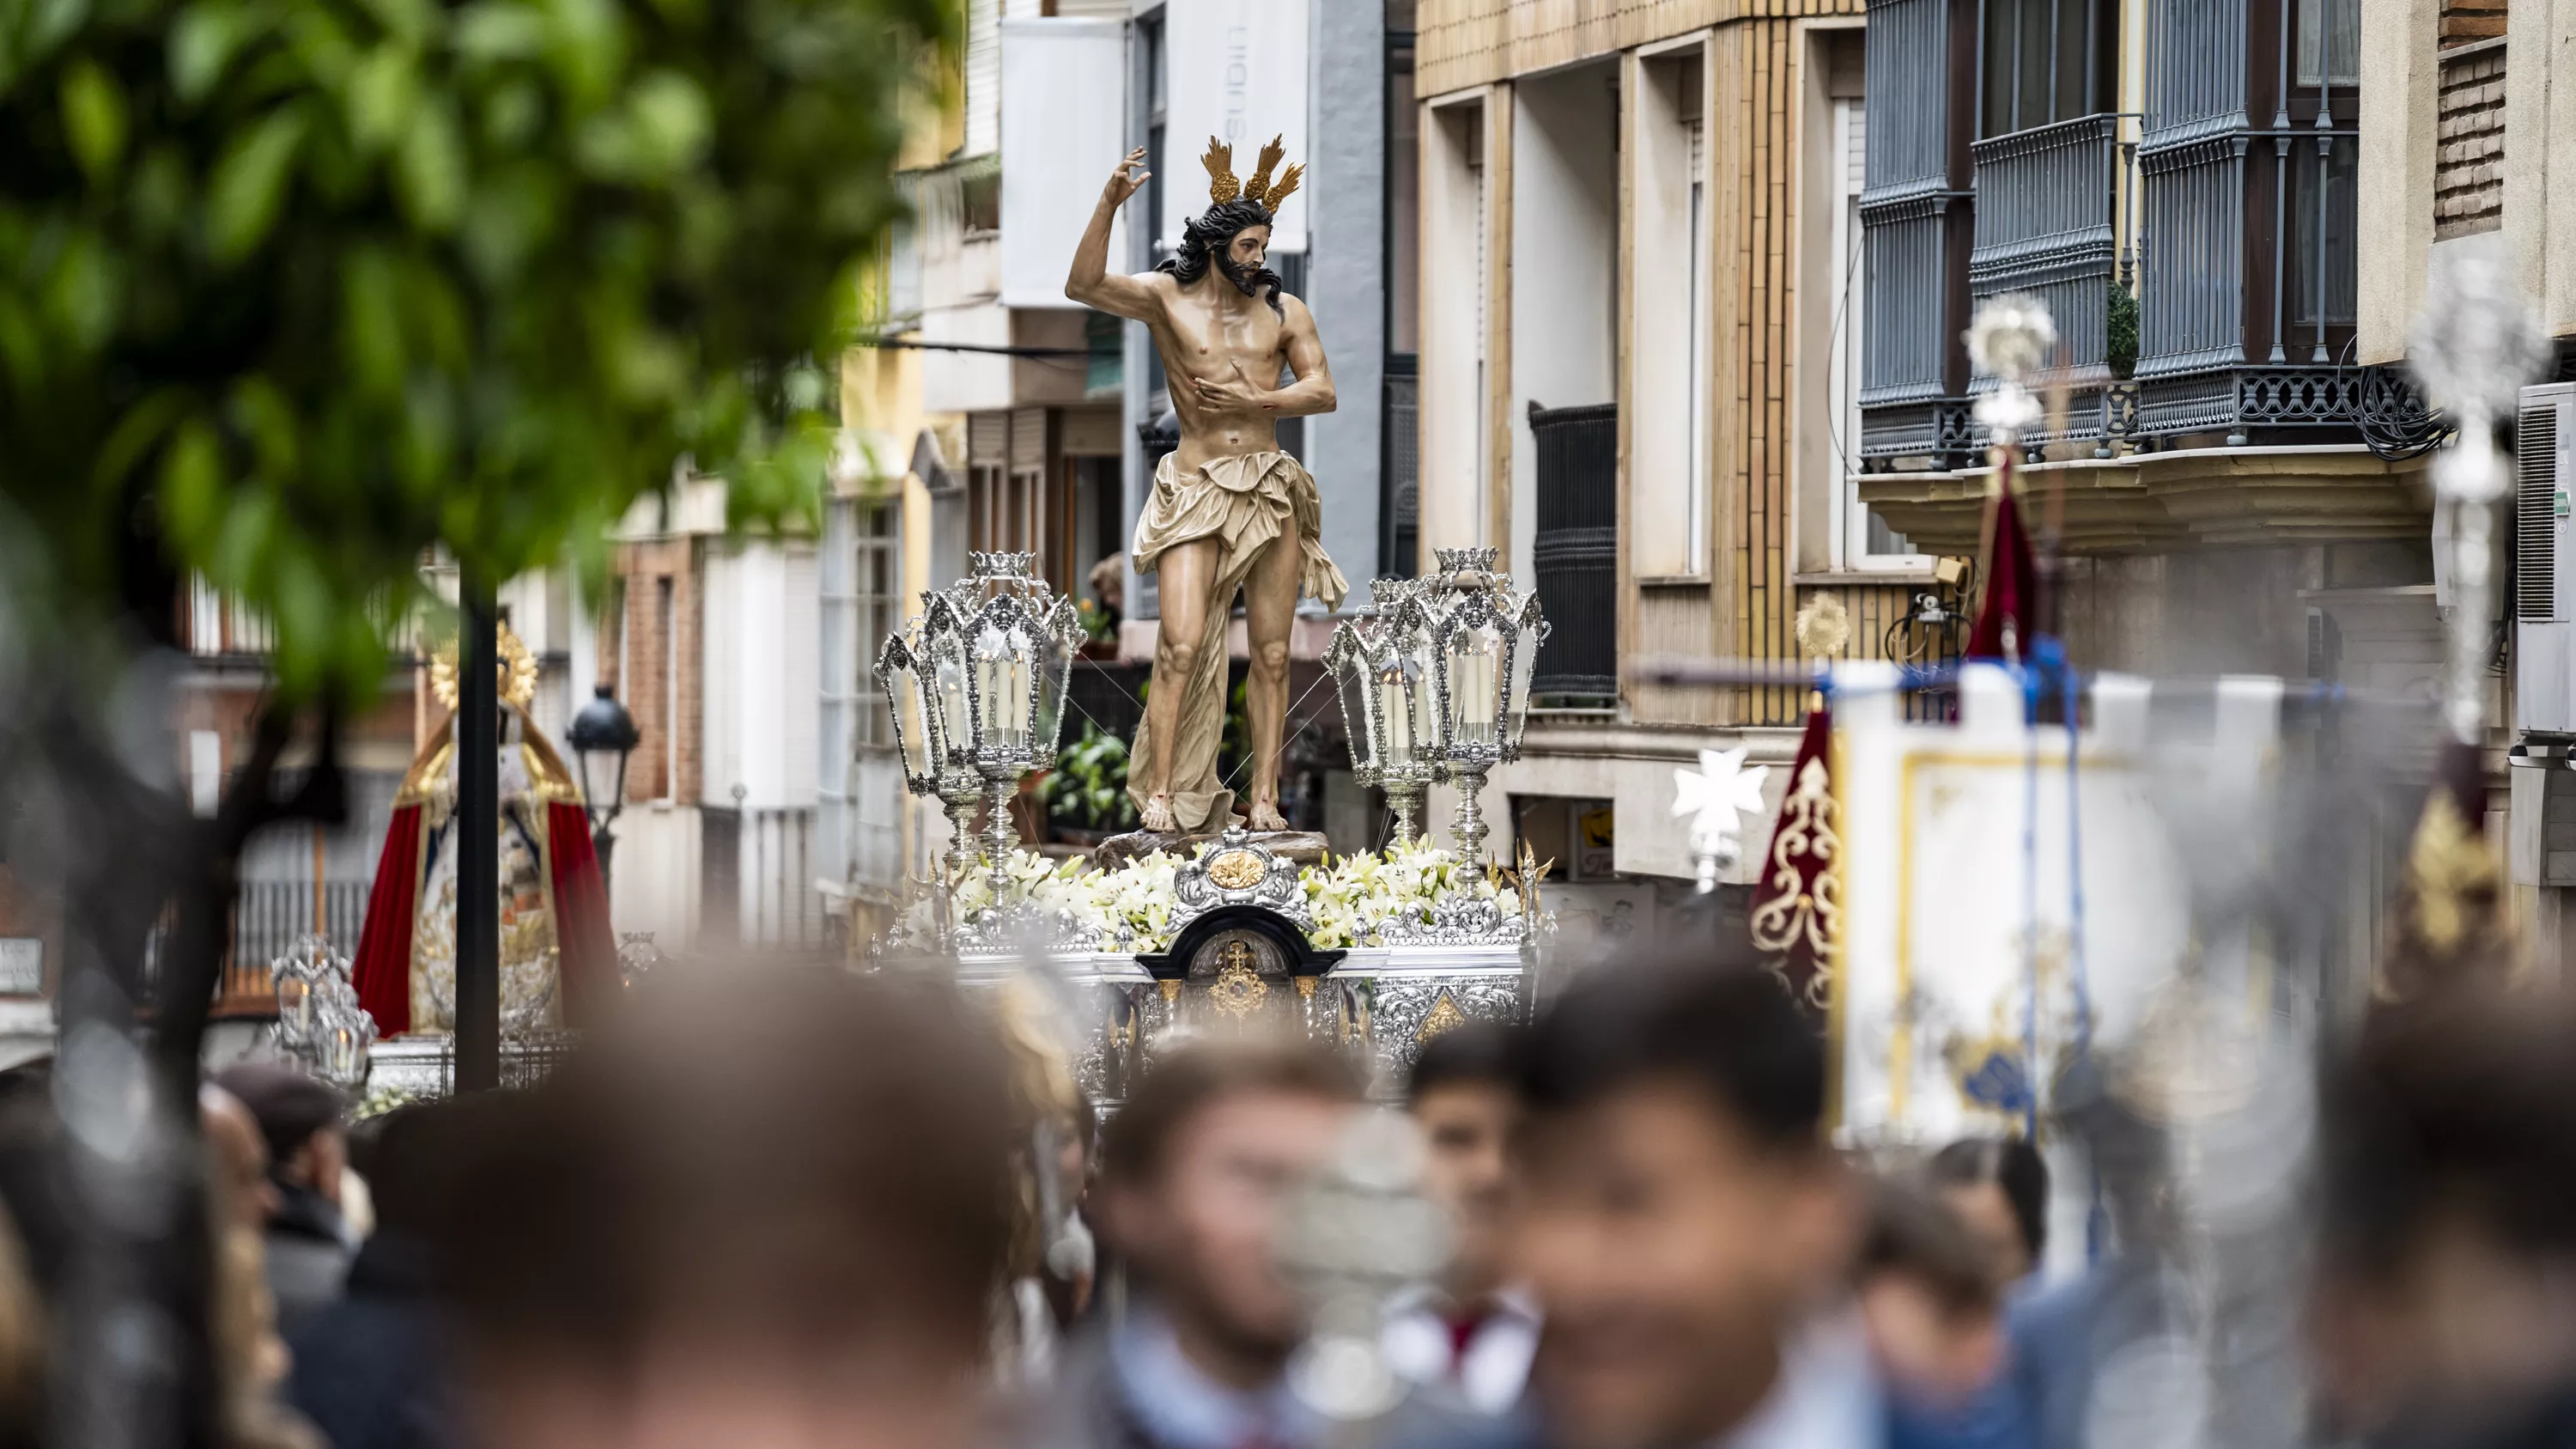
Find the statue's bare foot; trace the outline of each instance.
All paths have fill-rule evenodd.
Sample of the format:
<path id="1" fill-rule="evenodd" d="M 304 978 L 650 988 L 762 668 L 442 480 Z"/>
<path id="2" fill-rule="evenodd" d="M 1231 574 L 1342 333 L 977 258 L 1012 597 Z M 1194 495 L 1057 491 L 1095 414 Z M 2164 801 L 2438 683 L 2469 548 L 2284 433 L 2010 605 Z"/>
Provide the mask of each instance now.
<path id="1" fill-rule="evenodd" d="M 1255 800 L 1250 807 L 1248 821 L 1250 831 L 1262 833 L 1287 831 L 1288 825 L 1273 802 Z"/>
<path id="2" fill-rule="evenodd" d="M 1170 833 L 1177 828 L 1171 805 L 1171 796 L 1159 793 L 1149 797 L 1140 813 L 1140 827 L 1145 831 L 1157 833 Z"/>

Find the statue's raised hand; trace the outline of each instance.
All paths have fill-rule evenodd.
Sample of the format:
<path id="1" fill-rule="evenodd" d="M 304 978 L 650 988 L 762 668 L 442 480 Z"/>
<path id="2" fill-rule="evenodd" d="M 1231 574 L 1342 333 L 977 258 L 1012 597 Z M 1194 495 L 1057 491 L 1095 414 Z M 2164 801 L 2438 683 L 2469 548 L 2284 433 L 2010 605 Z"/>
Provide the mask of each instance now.
<path id="1" fill-rule="evenodd" d="M 1136 170 L 1144 164 L 1146 149 L 1140 147 L 1131 151 L 1116 167 L 1104 187 L 1104 202 L 1111 207 L 1123 205 L 1150 177 L 1151 173 Z"/>

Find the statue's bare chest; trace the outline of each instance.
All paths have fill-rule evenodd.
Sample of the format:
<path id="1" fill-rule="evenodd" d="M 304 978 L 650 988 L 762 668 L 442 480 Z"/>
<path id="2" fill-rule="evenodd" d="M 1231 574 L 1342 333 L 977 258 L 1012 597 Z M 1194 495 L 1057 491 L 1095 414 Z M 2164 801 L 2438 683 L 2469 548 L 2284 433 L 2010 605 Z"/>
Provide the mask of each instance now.
<path id="1" fill-rule="evenodd" d="M 1194 298 L 1185 297 L 1169 311 L 1170 354 L 1165 364 L 1204 374 L 1223 373 L 1229 363 L 1241 363 L 1249 370 L 1261 362 L 1276 362 L 1282 346 L 1283 329 L 1277 316 L 1264 304 L 1235 310 L 1213 306 Z"/>

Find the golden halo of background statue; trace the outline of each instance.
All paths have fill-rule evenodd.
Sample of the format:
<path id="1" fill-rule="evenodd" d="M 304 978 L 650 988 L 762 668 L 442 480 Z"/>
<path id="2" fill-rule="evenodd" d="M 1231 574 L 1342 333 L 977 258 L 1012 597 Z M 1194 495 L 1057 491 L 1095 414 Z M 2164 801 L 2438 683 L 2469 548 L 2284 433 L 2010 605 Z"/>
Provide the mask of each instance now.
<path id="1" fill-rule="evenodd" d="M 1144 184 L 1142 148 L 1114 168 L 1073 260 L 1065 294 L 1076 302 L 1147 325 L 1168 374 L 1181 442 L 1160 464 L 1131 548 L 1138 572 L 1160 572 L 1160 626 L 1146 716 L 1132 745 L 1130 784 L 1146 832 L 1220 831 L 1232 823 L 1234 797 L 1216 768 L 1226 709 L 1226 631 L 1237 590 L 1245 599 L 1250 649 L 1247 704 L 1253 760 L 1247 814 L 1252 831 L 1283 831 L 1276 783 L 1286 714 L 1290 630 L 1301 593 L 1338 607 L 1348 583 L 1320 546 L 1320 504 L 1312 475 L 1277 446 L 1277 421 L 1333 411 L 1333 385 L 1311 313 L 1265 265 L 1272 220 L 1303 175 L 1298 165 L 1277 172 L 1283 154 L 1277 138 L 1263 148 L 1252 177 L 1237 181 L 1229 148 L 1212 138 L 1203 162 L 1210 175 L 1210 207 L 1187 225 L 1176 255 L 1152 272 L 1127 277 L 1107 272 L 1109 233 L 1116 211 Z"/>

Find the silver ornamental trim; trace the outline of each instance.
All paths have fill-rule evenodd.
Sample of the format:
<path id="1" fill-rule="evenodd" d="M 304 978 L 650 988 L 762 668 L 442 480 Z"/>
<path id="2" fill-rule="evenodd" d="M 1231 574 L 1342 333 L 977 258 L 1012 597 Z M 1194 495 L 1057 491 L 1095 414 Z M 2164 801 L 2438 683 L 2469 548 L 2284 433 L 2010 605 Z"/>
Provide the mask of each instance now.
<path id="1" fill-rule="evenodd" d="M 1455 895 L 1441 897 L 1432 905 L 1428 922 L 1414 915 L 1383 918 L 1374 926 L 1377 939 L 1384 947 L 1516 946 L 1528 941 L 1532 930 L 1526 918 L 1502 911 L 1500 901 Z"/>
<path id="2" fill-rule="evenodd" d="M 1240 827 L 1231 827 L 1201 849 L 1199 856 L 1176 869 L 1170 927 L 1174 936 L 1199 916 L 1222 905 L 1255 905 L 1288 918 L 1303 931 L 1312 932 L 1314 924 L 1300 888 L 1300 867 L 1293 861 L 1276 854 Z"/>

